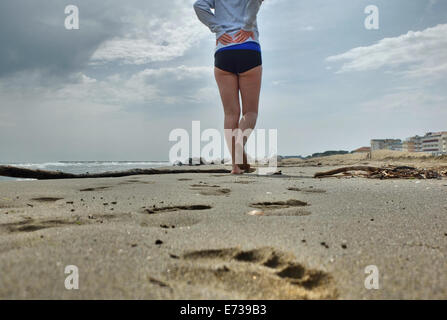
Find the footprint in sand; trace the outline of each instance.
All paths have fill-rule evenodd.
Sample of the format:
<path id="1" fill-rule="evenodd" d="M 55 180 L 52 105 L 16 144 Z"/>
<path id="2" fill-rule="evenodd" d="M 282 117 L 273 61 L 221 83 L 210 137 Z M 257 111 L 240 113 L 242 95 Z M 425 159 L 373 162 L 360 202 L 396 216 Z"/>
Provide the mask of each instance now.
<path id="1" fill-rule="evenodd" d="M 308 204 L 309 203 L 294 199 L 290 199 L 286 201 L 263 202 L 259 202 L 250 204 L 250 208 L 251 207 L 263 210 L 257 214 L 248 213 L 251 215 L 262 216 L 306 216 L 311 214 L 311 212 L 303 209 L 302 207 L 310 205 Z"/>
<path id="2" fill-rule="evenodd" d="M 111 214 L 89 214 L 88 216 L 82 217 L 78 216 L 73 218 L 69 220 L 65 219 L 60 219 L 56 218 L 50 219 L 37 219 L 27 218 L 24 220 L 18 222 L 10 223 L 0 224 L 0 231 L 6 230 L 11 233 L 18 232 L 31 232 L 43 229 L 51 228 L 68 226 L 73 225 L 77 226 L 82 225 L 93 223 L 102 223 L 113 219 L 117 219 L 118 216 Z M 121 214 L 119 217 L 122 220 L 130 216 L 126 214 Z"/>
<path id="3" fill-rule="evenodd" d="M 5 208 L 21 208 L 26 206 L 29 207 L 34 207 L 34 205 L 29 203 L 25 203 L 13 201 L 13 199 L 3 198 L 0 202 L 0 209 Z M 35 197 L 37 198 L 33 198 L 29 199 L 32 201 L 41 202 L 47 202 L 45 203 L 53 202 L 64 199 L 65 198 L 55 197 Z"/>
<path id="4" fill-rule="evenodd" d="M 82 189 L 78 190 L 82 192 L 89 191 L 97 191 L 107 189 L 113 187 L 111 186 L 97 186 L 99 187 L 94 187 Z"/>
<path id="5" fill-rule="evenodd" d="M 140 211 L 140 212 L 151 216 L 151 218 L 144 218 L 140 224 L 141 227 L 156 227 L 165 228 L 166 225 L 172 229 L 179 227 L 188 227 L 197 224 L 202 220 L 196 217 L 189 215 L 176 214 L 175 211 L 190 210 L 204 210 L 211 209 L 213 206 L 205 205 L 179 205 L 177 206 L 171 206 L 159 207 L 153 206 L 148 208 L 144 206 Z M 168 215 L 159 215 L 159 213 L 163 213 L 166 212 L 172 212 Z"/>
<path id="6" fill-rule="evenodd" d="M 203 287 L 204 291 L 213 290 L 226 292 L 230 296 L 237 299 L 332 299 L 337 297 L 337 292 L 332 278 L 329 274 L 319 270 L 309 269 L 296 261 L 294 256 L 269 247 L 265 247 L 257 249 L 244 251 L 238 248 L 233 248 L 195 251 L 186 253 L 179 259 L 179 263 L 164 273 L 165 282 L 174 290 L 177 282 Z"/>
<path id="7" fill-rule="evenodd" d="M 152 227 L 165 229 L 174 230 L 180 229 L 183 227 L 187 227 L 192 226 L 201 222 L 200 218 L 189 215 L 179 215 L 171 214 L 169 215 L 155 215 L 149 219 L 145 219 L 140 222 L 140 227 Z"/>
<path id="8" fill-rule="evenodd" d="M 0 224 L 0 229 L 4 229 L 11 233 L 18 232 L 30 232 L 48 228 L 59 227 L 70 225 L 79 225 L 83 223 L 79 221 L 71 221 L 59 219 L 39 220 L 29 219 L 13 223 Z"/>
<path id="9" fill-rule="evenodd" d="M 205 183 L 201 183 L 203 184 L 193 184 L 189 186 L 192 188 L 218 188 L 221 186 L 217 185 L 209 185 Z"/>
<path id="10" fill-rule="evenodd" d="M 248 212 L 247 214 L 255 216 L 306 216 L 311 215 L 311 211 L 305 210 L 301 208 L 291 207 L 292 208 L 277 209 L 260 211 L 256 210 Z"/>
<path id="11" fill-rule="evenodd" d="M 118 183 L 119 185 L 130 184 L 136 183 L 147 184 L 155 184 L 155 181 L 143 181 L 135 179 L 129 179 L 131 180 L 126 180 L 119 183 Z"/>
<path id="12" fill-rule="evenodd" d="M 164 212 L 169 212 L 181 210 L 202 210 L 211 209 L 212 207 L 208 205 L 180 205 L 174 206 L 156 207 L 154 204 L 153 206 L 148 208 L 144 207 L 142 209 L 142 213 L 150 214 L 154 214 Z"/>
<path id="13" fill-rule="evenodd" d="M 34 198 L 30 199 L 30 200 L 42 202 L 54 202 L 58 200 L 64 199 L 65 198 L 51 197 L 36 197 L 38 198 Z"/>
<path id="14" fill-rule="evenodd" d="M 203 183 L 205 184 L 192 184 L 190 189 L 192 190 L 199 191 L 200 196 L 201 195 L 212 195 L 216 196 L 229 194 L 232 190 L 227 188 L 222 188 L 221 189 L 219 185 L 210 185 Z"/>
<path id="15" fill-rule="evenodd" d="M 259 202 L 250 204 L 251 207 L 263 209 L 276 209 L 293 207 L 297 207 L 308 206 L 308 204 L 309 203 L 294 199 L 290 199 L 285 201 L 263 202 Z"/>
<path id="16" fill-rule="evenodd" d="M 314 188 L 302 188 L 290 187 L 286 190 L 295 191 L 309 193 L 325 193 L 326 191 L 326 190 Z"/>
<path id="17" fill-rule="evenodd" d="M 0 201 L 0 209 L 7 209 L 18 208 L 22 208 L 26 206 L 26 204 L 21 203 L 17 203 L 13 201 L 7 201 L 9 202 L 4 201 Z"/>

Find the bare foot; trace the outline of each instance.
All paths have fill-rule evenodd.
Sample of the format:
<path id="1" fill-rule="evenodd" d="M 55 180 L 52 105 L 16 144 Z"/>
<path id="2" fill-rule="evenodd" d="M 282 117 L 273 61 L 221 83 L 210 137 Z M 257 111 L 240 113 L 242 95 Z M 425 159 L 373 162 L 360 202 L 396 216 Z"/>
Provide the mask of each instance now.
<path id="1" fill-rule="evenodd" d="M 231 174 L 242 174 L 244 173 L 243 169 L 242 171 L 238 165 L 233 165 L 232 169 Z"/>
<path id="2" fill-rule="evenodd" d="M 238 164 L 239 168 L 245 172 L 250 172 L 250 164 L 248 164 L 247 157 L 245 150 L 243 150 L 243 162 L 242 164 Z"/>

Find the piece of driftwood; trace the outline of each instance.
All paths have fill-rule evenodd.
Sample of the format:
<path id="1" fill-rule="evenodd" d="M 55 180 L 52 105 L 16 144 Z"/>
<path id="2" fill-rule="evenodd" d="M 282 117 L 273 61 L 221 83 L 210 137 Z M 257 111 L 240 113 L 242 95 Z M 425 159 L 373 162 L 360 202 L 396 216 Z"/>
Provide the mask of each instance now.
<path id="1" fill-rule="evenodd" d="M 329 176 L 349 171 L 362 171 L 375 172 L 379 170 L 380 170 L 380 168 L 368 166 L 351 166 L 347 167 L 344 167 L 331 170 L 323 172 L 318 172 L 314 174 L 314 178 L 320 177 Z"/>
<path id="2" fill-rule="evenodd" d="M 82 178 L 94 178 L 117 177 L 136 175 L 172 174 L 187 173 L 229 173 L 232 171 L 225 169 L 137 169 L 132 169 L 124 171 L 111 171 L 99 173 L 91 173 L 75 174 L 58 171 L 51 171 L 36 169 L 23 168 L 5 165 L 1 165 L 0 168 L 0 176 L 4 176 L 18 178 L 47 179 L 59 179 Z"/>
<path id="3" fill-rule="evenodd" d="M 349 166 L 323 172 L 318 172 L 314 174 L 314 178 L 319 178 L 333 176 L 339 173 L 343 173 L 346 175 L 358 175 L 369 178 L 385 179 L 396 178 L 405 178 L 409 179 L 413 178 L 422 179 L 438 179 L 443 177 L 447 177 L 447 170 L 435 169 L 420 169 L 408 166 L 396 166 L 380 168 L 379 167 L 363 166 Z M 366 173 L 361 174 L 357 174 L 349 173 L 349 171 L 365 171 Z"/>

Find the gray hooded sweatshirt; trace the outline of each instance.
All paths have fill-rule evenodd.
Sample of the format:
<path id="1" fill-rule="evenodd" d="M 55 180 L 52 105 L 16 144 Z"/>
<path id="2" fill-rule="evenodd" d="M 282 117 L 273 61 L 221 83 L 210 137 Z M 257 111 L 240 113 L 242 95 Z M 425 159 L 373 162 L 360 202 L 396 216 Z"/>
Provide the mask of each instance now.
<path id="1" fill-rule="evenodd" d="M 216 39 L 220 38 L 225 33 L 227 33 L 233 37 L 235 33 L 241 29 L 248 31 L 253 31 L 254 35 L 254 40 L 251 36 L 244 42 L 253 41 L 259 43 L 259 33 L 258 31 L 256 17 L 263 0 L 196 0 L 193 6 L 199 20 L 209 28 L 211 32 L 216 33 Z M 240 43 L 232 43 L 224 45 L 220 42 L 216 45 L 215 52 L 221 48 L 238 44 Z M 211 9 L 215 9 L 215 13 L 212 12 Z"/>

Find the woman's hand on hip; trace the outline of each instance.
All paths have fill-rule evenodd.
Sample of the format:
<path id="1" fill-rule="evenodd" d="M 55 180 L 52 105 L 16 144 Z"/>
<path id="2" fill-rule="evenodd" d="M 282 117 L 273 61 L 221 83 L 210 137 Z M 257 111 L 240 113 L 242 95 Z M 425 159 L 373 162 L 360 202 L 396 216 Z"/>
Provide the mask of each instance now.
<path id="1" fill-rule="evenodd" d="M 216 46 L 218 42 L 218 41 L 225 45 L 230 43 L 234 42 L 232 37 L 228 34 L 226 33 L 224 34 L 216 40 Z"/>
<path id="2" fill-rule="evenodd" d="M 254 39 L 254 34 L 252 31 L 248 31 L 241 29 L 234 35 L 235 37 L 234 42 L 242 42 L 246 41 L 249 37 L 253 37 L 251 38 Z"/>

